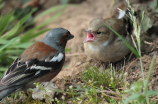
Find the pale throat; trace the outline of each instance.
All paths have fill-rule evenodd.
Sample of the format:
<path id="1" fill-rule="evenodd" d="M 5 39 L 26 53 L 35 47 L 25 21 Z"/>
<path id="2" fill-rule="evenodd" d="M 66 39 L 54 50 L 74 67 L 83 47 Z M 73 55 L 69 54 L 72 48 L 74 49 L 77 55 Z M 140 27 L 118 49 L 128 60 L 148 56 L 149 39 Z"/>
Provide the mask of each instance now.
<path id="1" fill-rule="evenodd" d="M 109 45 L 109 41 L 108 40 L 104 42 L 103 41 L 103 46 L 108 46 Z"/>
<path id="2" fill-rule="evenodd" d="M 97 48 L 99 46 L 105 47 L 109 45 L 109 41 L 108 40 L 104 41 L 99 40 L 97 41 L 91 42 L 90 44 Z"/>

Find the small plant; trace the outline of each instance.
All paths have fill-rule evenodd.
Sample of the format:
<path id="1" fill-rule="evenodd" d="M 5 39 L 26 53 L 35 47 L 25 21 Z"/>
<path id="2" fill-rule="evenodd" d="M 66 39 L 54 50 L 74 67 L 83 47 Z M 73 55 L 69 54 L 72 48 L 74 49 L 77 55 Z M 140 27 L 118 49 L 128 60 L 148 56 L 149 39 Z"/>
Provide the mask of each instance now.
<path id="1" fill-rule="evenodd" d="M 108 70 L 100 71 L 97 67 L 91 66 L 87 66 L 85 71 L 82 74 L 82 84 L 78 84 L 77 87 L 70 86 L 68 87 L 70 88 L 63 92 L 61 90 L 61 92 L 66 94 L 65 99 L 68 99 L 68 101 L 73 101 L 71 102 L 76 103 L 80 102 L 84 104 L 84 103 L 88 104 L 105 103 L 111 103 L 116 104 L 120 101 L 121 103 L 122 95 L 125 94 L 125 89 L 122 89 L 124 85 L 125 87 L 130 86 L 127 83 L 126 79 L 127 75 L 123 75 L 123 71 L 121 72 L 116 72 L 113 68 Z M 65 101 L 62 101 L 63 104 L 64 104 Z"/>
<path id="2" fill-rule="evenodd" d="M 122 83 L 123 75 L 123 73 L 121 72 L 116 72 L 112 66 L 109 71 L 109 69 L 108 69 L 101 72 L 97 67 L 96 67 L 91 66 L 86 68 L 87 70 L 81 75 L 84 77 L 82 77 L 84 81 L 88 83 L 90 81 L 94 82 L 94 85 L 98 87 L 102 85 L 105 86 L 109 87 L 107 88 L 115 89 L 122 86 L 121 85 L 120 83 Z"/>

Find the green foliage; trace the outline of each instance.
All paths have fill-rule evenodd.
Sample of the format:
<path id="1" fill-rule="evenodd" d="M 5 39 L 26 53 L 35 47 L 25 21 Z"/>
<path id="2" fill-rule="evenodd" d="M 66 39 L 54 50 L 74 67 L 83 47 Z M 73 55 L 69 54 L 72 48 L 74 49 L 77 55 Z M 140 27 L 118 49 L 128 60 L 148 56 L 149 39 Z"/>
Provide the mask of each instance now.
<path id="1" fill-rule="evenodd" d="M 112 69 L 107 69 L 103 71 L 100 71 L 97 67 L 87 66 L 85 71 L 82 74 L 81 82 L 83 82 L 84 83 L 80 84 L 73 86 L 74 85 L 70 85 L 68 89 L 65 90 L 67 91 L 58 91 L 56 92 L 61 92 L 67 94 L 65 97 L 64 95 L 61 97 L 68 100 L 57 100 L 59 101 L 57 102 L 61 103 L 65 104 L 66 101 L 71 101 L 72 103 L 76 103 L 80 102 L 83 104 L 92 104 L 107 103 L 116 104 L 121 101 L 122 94 L 126 93 L 125 92 L 125 90 L 120 90 L 118 89 L 124 87 L 126 90 L 127 85 L 128 85 L 126 80 L 123 80 L 127 77 L 126 73 L 124 76 L 122 72 L 117 72 L 111 68 Z M 54 101 L 56 101 L 55 98 Z"/>
<path id="2" fill-rule="evenodd" d="M 158 0 L 153 0 L 153 2 L 149 2 L 151 3 L 149 5 L 151 9 L 152 7 L 157 14 L 158 12 Z"/>
<path id="3" fill-rule="evenodd" d="M 92 81 L 93 81 L 95 86 L 100 87 L 101 85 L 103 86 L 107 86 L 108 88 L 115 89 L 119 87 L 121 87 L 121 85 L 122 81 L 121 83 L 123 76 L 123 74 L 119 72 L 117 72 L 113 69 L 109 70 L 110 69 L 102 71 L 98 70 L 98 68 L 96 67 L 88 67 L 86 68 L 87 70 L 81 75 L 83 76 L 82 79 L 87 82 Z"/>

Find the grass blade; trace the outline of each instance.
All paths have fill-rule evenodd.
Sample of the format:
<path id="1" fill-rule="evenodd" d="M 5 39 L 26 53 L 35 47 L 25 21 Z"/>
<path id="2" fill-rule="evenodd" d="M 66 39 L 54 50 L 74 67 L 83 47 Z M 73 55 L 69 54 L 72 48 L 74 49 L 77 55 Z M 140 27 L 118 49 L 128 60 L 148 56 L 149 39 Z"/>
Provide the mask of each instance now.
<path id="1" fill-rule="evenodd" d="M 20 38 L 18 37 L 11 39 L 9 42 L 1 47 L 0 48 L 0 52 L 7 47 L 18 39 Z"/>
<path id="2" fill-rule="evenodd" d="M 13 37 L 14 37 L 15 34 L 18 30 L 20 26 L 20 24 L 18 23 L 13 27 L 15 28 L 13 28 L 8 32 L 4 35 L 0 37 L 3 39 L 9 39 Z"/>
<path id="3" fill-rule="evenodd" d="M 107 27 L 117 35 L 126 45 L 136 56 L 140 58 L 140 55 L 138 53 L 127 41 L 118 33 L 106 23 L 104 23 Z"/>

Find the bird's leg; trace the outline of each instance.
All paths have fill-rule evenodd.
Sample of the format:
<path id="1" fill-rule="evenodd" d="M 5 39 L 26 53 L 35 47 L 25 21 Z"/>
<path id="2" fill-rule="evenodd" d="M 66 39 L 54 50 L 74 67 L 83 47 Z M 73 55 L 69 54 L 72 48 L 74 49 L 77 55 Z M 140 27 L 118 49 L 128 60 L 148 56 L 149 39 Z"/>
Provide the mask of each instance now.
<path id="1" fill-rule="evenodd" d="M 129 56 L 127 61 L 130 61 L 132 59 L 133 53 L 131 52 Z"/>
<path id="2" fill-rule="evenodd" d="M 113 63 L 113 65 L 115 69 L 115 70 L 119 70 L 123 68 L 125 66 L 126 62 L 126 58 L 124 57 L 123 59 L 117 62 Z"/>
<path id="3" fill-rule="evenodd" d="M 97 62 L 93 65 L 96 67 L 100 67 L 101 63 L 100 65 L 100 61 Z"/>
<path id="4" fill-rule="evenodd" d="M 94 64 L 95 67 L 103 67 L 105 70 L 108 66 L 107 63 L 101 62 L 100 61 Z"/>

